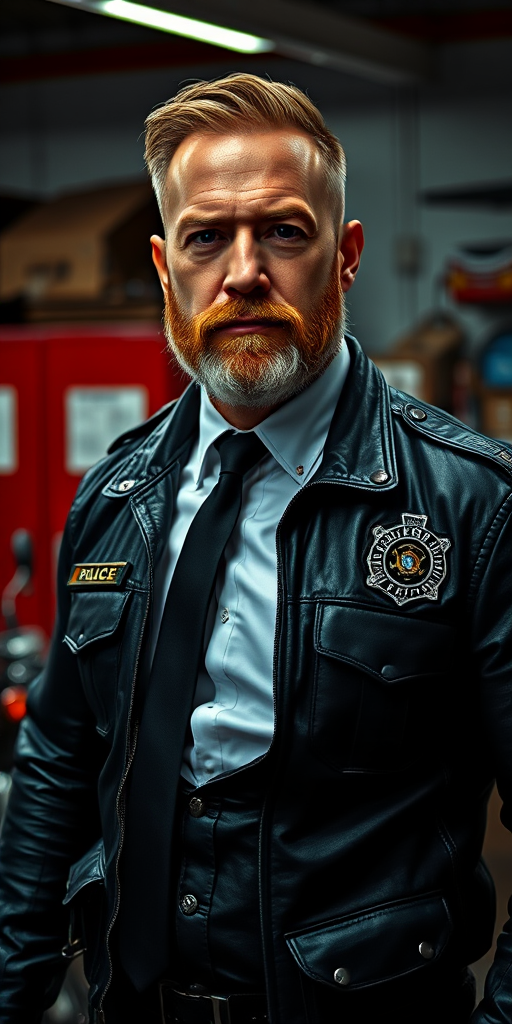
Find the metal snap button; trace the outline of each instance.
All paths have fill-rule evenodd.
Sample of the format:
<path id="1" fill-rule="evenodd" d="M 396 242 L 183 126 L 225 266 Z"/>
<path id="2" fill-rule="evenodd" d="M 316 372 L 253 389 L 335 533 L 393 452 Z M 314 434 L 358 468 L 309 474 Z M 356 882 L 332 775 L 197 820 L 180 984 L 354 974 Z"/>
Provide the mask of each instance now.
<path id="1" fill-rule="evenodd" d="M 419 946 L 419 950 L 420 954 L 424 959 L 428 960 L 432 959 L 435 955 L 435 950 L 431 943 L 427 941 L 422 941 Z"/>
<path id="2" fill-rule="evenodd" d="M 82 643 L 85 639 L 85 635 L 83 632 L 78 635 L 78 643 Z"/>
<path id="3" fill-rule="evenodd" d="M 392 665 L 384 665 L 381 670 L 381 675 L 382 673 L 383 678 L 391 680 L 395 678 L 398 674 L 396 667 Z"/>
<path id="4" fill-rule="evenodd" d="M 349 971 L 345 968 L 337 968 L 334 973 L 334 978 L 335 982 L 341 985 L 346 986 L 350 983 L 350 975 Z"/>
<path id="5" fill-rule="evenodd" d="M 197 797 L 192 797 L 189 802 L 189 811 L 192 817 L 198 818 L 202 816 L 206 813 L 207 808 L 205 802 L 201 798 Z"/>
<path id="6" fill-rule="evenodd" d="M 418 422 L 424 421 L 427 417 L 427 413 L 423 410 L 416 407 L 414 407 L 409 410 L 409 414 L 412 419 Z"/>
<path id="7" fill-rule="evenodd" d="M 221 618 L 221 622 L 224 624 L 228 622 L 230 617 L 229 613 L 229 609 L 225 607 L 225 608 L 222 609 L 220 617 Z"/>
<path id="8" fill-rule="evenodd" d="M 125 492 L 132 488 L 135 484 L 136 480 L 123 480 L 118 486 L 118 490 L 121 492 Z"/>
<path id="9" fill-rule="evenodd" d="M 188 916 L 192 916 L 197 912 L 198 908 L 198 901 L 196 897 L 191 894 L 187 894 L 180 899 L 180 908 L 184 915 Z"/>
<path id="10" fill-rule="evenodd" d="M 370 475 L 370 479 L 373 483 L 378 484 L 383 484 L 387 482 L 389 478 L 389 474 L 383 469 L 379 469 Z"/>
<path id="11" fill-rule="evenodd" d="M 296 467 L 296 471 L 297 475 L 302 476 L 304 472 L 304 468 L 301 464 Z"/>

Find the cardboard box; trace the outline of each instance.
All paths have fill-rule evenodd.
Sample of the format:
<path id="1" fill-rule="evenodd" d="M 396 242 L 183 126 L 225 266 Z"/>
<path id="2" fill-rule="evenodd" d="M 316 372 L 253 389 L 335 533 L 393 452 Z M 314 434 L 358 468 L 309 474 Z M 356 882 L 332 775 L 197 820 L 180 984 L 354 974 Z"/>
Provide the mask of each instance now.
<path id="1" fill-rule="evenodd" d="M 9 302 L 23 296 L 30 320 L 101 318 L 133 316 L 160 318 L 162 305 L 158 280 L 152 264 L 149 237 L 154 232 L 163 234 L 157 206 L 148 182 L 111 186 L 62 196 L 31 210 L 6 229 L 0 237 L 0 301 Z"/>
<path id="2" fill-rule="evenodd" d="M 481 429 L 485 434 L 512 443 L 512 391 L 499 391 L 482 388 L 480 395 L 481 421 Z"/>
<path id="3" fill-rule="evenodd" d="M 460 360 L 464 335 L 460 324 L 449 315 L 442 313 L 427 317 L 408 333 L 400 338 L 384 353 L 370 354 L 371 358 L 382 371 L 388 383 L 414 397 L 452 411 L 455 374 L 457 365 Z"/>

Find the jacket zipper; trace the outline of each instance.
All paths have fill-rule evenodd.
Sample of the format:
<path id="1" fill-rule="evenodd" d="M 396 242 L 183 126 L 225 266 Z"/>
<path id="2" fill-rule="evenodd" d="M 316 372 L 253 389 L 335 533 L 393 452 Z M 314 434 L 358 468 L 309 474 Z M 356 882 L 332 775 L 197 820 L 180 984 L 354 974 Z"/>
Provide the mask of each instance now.
<path id="1" fill-rule="evenodd" d="M 316 481 L 305 485 L 291 500 L 284 511 L 276 527 L 276 551 L 277 599 L 276 618 L 274 639 L 273 677 L 274 732 L 270 748 L 265 757 L 269 754 L 277 733 L 277 677 L 279 638 L 281 626 L 283 601 L 282 572 L 282 565 L 280 544 L 282 523 L 290 507 L 301 497 L 305 490 L 310 488 L 321 481 Z M 260 927 L 263 955 L 263 961 L 268 1007 L 270 1014 L 270 982 L 268 968 L 268 959 L 266 954 L 269 943 L 266 942 L 266 925 L 264 912 L 263 891 L 263 851 L 265 816 L 267 804 L 267 795 L 265 795 L 260 821 L 258 859 L 259 875 L 258 883 L 259 897 Z"/>
<path id="2" fill-rule="evenodd" d="M 106 935 L 106 945 L 109 967 L 109 977 L 100 999 L 97 1015 L 99 1023 L 104 1021 L 103 1002 L 112 982 L 113 972 L 113 966 L 109 943 L 110 937 L 119 912 L 120 902 L 120 884 L 119 865 L 125 835 L 124 798 L 124 786 L 135 755 L 138 733 L 138 724 L 135 729 L 131 749 L 129 746 L 132 714 L 135 696 L 135 687 L 144 633 L 148 616 L 153 585 L 153 562 L 150 547 L 140 520 L 137 516 L 148 554 L 149 572 L 149 589 L 142 629 L 140 634 L 134 670 L 128 714 L 126 745 L 127 758 L 124 771 L 119 786 L 116 801 L 116 811 L 119 823 L 119 841 L 116 862 L 116 900 L 114 910 Z"/>

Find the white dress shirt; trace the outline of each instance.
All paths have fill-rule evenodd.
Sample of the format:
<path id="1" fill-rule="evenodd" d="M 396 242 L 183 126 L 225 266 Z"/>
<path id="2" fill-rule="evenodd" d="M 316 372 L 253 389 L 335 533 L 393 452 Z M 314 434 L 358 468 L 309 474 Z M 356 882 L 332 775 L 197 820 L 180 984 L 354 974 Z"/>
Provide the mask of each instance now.
<path id="1" fill-rule="evenodd" d="M 269 452 L 244 478 L 241 512 L 220 565 L 205 635 L 205 659 L 198 678 L 190 724 L 190 735 L 184 751 L 182 775 L 197 787 L 222 773 L 231 771 L 263 755 L 270 746 L 274 724 L 273 689 L 273 660 L 277 596 L 276 528 L 290 500 L 309 481 L 320 463 L 330 423 L 350 365 L 346 343 L 319 378 L 253 428 Z M 213 442 L 225 431 L 234 429 L 213 406 L 202 388 L 198 439 L 181 471 L 175 511 L 167 545 L 156 570 L 152 642 L 154 650 L 169 585 L 190 524 L 219 478 L 220 458 Z"/>

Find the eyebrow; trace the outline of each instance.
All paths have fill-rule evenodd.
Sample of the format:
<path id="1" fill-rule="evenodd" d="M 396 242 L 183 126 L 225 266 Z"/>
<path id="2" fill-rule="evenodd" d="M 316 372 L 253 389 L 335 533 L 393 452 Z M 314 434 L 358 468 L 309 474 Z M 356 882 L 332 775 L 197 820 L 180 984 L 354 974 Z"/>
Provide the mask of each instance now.
<path id="1" fill-rule="evenodd" d="M 274 210 L 265 211 L 263 215 L 257 219 L 265 221 L 280 220 L 285 220 L 289 218 L 295 218 L 305 220 L 316 230 L 317 226 L 316 221 L 312 213 L 301 206 L 291 204 L 284 206 L 279 206 Z M 208 227 L 208 225 L 214 225 L 230 218 L 219 211 L 218 213 L 206 213 L 201 218 L 194 215 L 185 215 L 177 222 L 177 231 L 181 233 L 195 227 Z"/>

